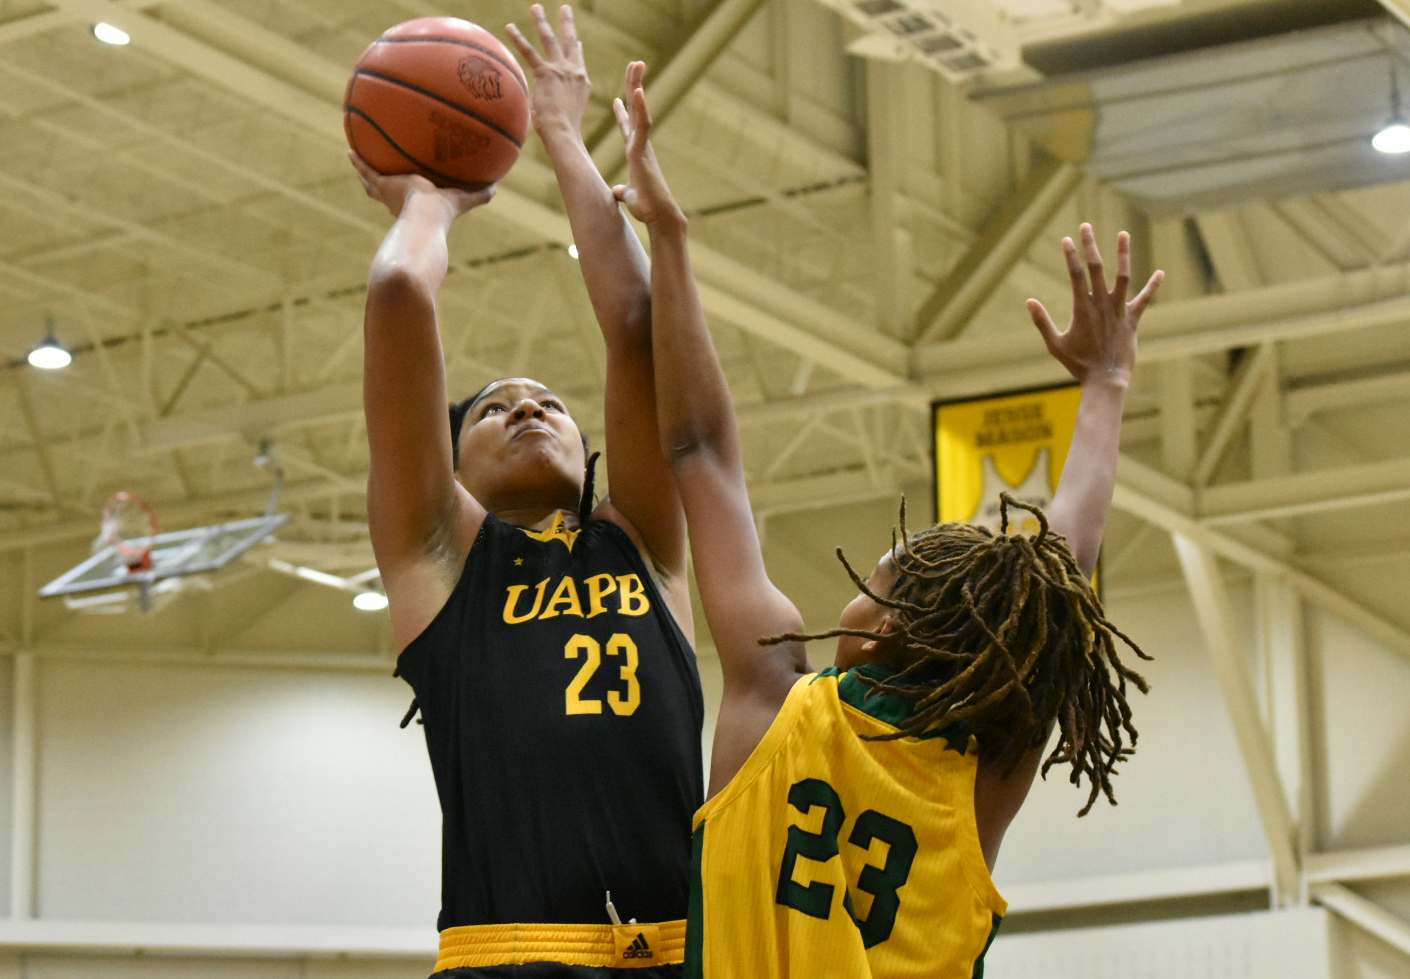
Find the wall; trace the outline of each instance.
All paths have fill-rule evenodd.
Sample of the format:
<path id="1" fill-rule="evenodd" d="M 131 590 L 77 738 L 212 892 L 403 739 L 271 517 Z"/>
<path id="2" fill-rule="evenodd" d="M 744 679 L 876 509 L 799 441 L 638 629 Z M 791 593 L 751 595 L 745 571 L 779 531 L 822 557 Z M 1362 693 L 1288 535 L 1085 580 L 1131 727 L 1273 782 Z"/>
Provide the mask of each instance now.
<path id="1" fill-rule="evenodd" d="M 89 947 L 97 959 L 42 942 L 18 953 L 0 921 L 0 979 L 67 976 L 101 965 L 102 974 L 137 979 L 175 974 L 258 979 L 288 976 L 368 977 L 424 975 L 433 946 L 437 902 L 439 812 L 419 730 L 397 730 L 410 693 L 374 656 L 363 666 L 308 654 L 228 662 L 229 657 L 165 651 L 146 654 L 116 643 L 113 649 L 46 649 L 35 658 L 38 749 L 37 922 L 95 929 L 102 923 L 189 927 L 150 955 L 133 959 L 126 948 Z M 1153 684 L 1149 697 L 1131 696 L 1141 742 L 1116 783 L 1118 807 L 1099 802 L 1086 819 L 1074 818 L 1085 797 L 1058 772 L 1037 785 L 1006 841 L 996 877 L 1015 905 L 997 949 L 1031 947 L 1051 925 L 1089 929 L 1111 919 L 1128 886 L 1160 886 L 1170 873 L 1228 867 L 1252 881 L 1244 902 L 1265 908 L 1268 851 L 1223 701 L 1183 587 L 1111 588 L 1110 616 L 1157 658 L 1138 667 Z M 1409 844 L 1410 664 L 1324 614 L 1309 615 L 1308 646 L 1313 673 L 1317 838 L 1330 851 Z M 851 589 L 827 548 L 790 532 L 778 564 L 807 577 L 809 626 L 823 626 Z M 1407 979 L 1410 957 L 1335 917 L 1329 927 L 1342 979 Z M 14 656 L 0 656 L 0 831 L 12 833 Z M 1134 918 L 1178 917 L 1197 930 L 1208 913 L 1230 909 L 1218 895 L 1139 907 Z M 1410 882 L 1394 879 L 1346 885 L 1403 920 L 1410 919 Z M 856 562 L 867 563 L 889 514 L 838 521 Z M 1229 577 L 1241 638 L 1251 637 L 1249 585 Z M 701 672 L 710 702 L 719 700 L 718 666 L 705 641 Z M 182 935 L 210 936 L 206 955 L 181 945 Z M 356 945 L 349 958 L 313 952 L 340 942 Z M 1002 970 L 997 953 L 991 976 L 1023 976 Z M 1238 890 L 1221 877 L 1211 891 Z M 1042 914 L 1068 906 L 1062 921 Z M 0 859 L 10 880 L 8 845 Z M 814 662 L 831 659 L 821 643 Z"/>

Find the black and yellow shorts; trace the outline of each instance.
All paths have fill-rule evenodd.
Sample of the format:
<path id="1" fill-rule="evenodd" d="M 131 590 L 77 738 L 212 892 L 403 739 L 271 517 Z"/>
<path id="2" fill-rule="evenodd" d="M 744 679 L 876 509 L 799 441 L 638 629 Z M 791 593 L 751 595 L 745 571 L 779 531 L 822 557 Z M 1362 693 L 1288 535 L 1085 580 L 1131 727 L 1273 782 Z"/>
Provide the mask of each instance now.
<path id="1" fill-rule="evenodd" d="M 685 924 L 684 920 L 657 923 L 610 925 L 546 924 L 481 925 L 450 928 L 442 932 L 434 979 L 606 979 L 680 979 L 685 948 Z"/>

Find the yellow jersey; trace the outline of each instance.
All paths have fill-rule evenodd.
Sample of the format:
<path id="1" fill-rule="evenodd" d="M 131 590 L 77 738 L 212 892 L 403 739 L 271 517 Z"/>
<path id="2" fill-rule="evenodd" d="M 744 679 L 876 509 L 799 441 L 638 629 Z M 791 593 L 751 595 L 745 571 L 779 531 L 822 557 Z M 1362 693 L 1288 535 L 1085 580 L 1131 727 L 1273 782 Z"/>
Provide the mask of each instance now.
<path id="1" fill-rule="evenodd" d="M 883 679 L 889 674 L 874 665 L 843 672 L 834 667 L 798 680 L 766 735 L 731 782 L 696 813 L 685 976 L 707 979 L 893 979 L 974 979 L 983 975 L 983 957 L 1007 907 L 990 877 L 979 842 L 973 804 L 977 760 L 974 740 L 954 729 L 888 741 L 868 741 L 859 736 L 893 734 L 913 708 L 907 699 L 875 692 L 857 674 Z"/>

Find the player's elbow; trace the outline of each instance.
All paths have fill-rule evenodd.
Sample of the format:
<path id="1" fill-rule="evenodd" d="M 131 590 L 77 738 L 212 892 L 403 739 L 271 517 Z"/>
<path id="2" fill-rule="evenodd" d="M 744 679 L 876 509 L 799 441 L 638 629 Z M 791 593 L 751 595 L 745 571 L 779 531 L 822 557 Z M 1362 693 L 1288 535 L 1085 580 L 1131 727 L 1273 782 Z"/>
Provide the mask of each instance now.
<path id="1" fill-rule="evenodd" d="M 728 465 L 732 455 L 730 451 L 732 443 L 725 432 L 701 425 L 684 425 L 662 432 L 662 451 L 669 465 L 679 477 L 684 471 L 700 466 L 722 467 Z"/>
<path id="2" fill-rule="evenodd" d="M 368 284 L 369 295 L 393 297 L 402 296 L 410 297 L 428 291 L 428 283 L 414 262 L 402 261 L 395 257 L 379 255 L 370 268 Z"/>
<path id="3" fill-rule="evenodd" d="M 418 309 L 435 310 L 435 288 L 413 265 L 394 262 L 375 262 L 369 275 L 367 302 L 369 312 L 381 310 L 401 315 Z"/>

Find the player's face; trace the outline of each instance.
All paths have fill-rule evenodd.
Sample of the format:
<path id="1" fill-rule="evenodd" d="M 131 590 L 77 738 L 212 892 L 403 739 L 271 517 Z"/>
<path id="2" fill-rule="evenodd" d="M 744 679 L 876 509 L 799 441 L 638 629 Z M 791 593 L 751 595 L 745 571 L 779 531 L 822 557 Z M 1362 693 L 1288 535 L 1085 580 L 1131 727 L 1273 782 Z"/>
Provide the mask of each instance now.
<path id="1" fill-rule="evenodd" d="M 860 592 L 843 610 L 838 624 L 843 628 L 885 633 L 891 631 L 890 610 Z M 877 641 L 854 636 L 841 636 L 839 640 L 834 664 L 844 669 L 878 660 L 879 645 Z M 881 558 L 867 580 L 867 585 L 875 595 L 887 597 L 898 581 L 899 573 L 891 553 L 887 552 Z"/>
<path id="2" fill-rule="evenodd" d="M 525 378 L 508 378 L 495 383 L 481 393 L 468 410 L 460 432 L 460 480 L 477 500 L 492 510 L 523 503 L 551 503 L 575 509 L 581 489 L 585 463 L 582 435 L 562 399 L 537 381 Z"/>

